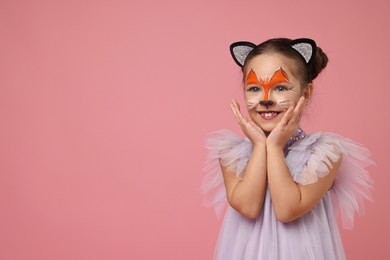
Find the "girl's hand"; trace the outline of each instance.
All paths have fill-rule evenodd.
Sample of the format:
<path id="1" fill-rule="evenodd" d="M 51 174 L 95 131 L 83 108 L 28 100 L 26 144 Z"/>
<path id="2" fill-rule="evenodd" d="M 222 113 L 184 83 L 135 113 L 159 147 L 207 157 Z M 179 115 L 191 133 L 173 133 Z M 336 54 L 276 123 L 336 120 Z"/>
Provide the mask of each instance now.
<path id="1" fill-rule="evenodd" d="M 249 139 L 253 144 L 253 145 L 264 144 L 266 143 L 266 137 L 262 129 L 253 122 L 250 118 L 251 117 L 244 118 L 244 117 L 241 112 L 240 109 L 239 105 L 236 100 L 232 100 L 232 102 L 230 106 L 235 117 L 237 121 L 240 125 L 242 130 L 244 133 Z"/>
<path id="2" fill-rule="evenodd" d="M 296 108 L 290 107 L 289 108 L 281 120 L 277 125 L 271 132 L 268 137 L 266 143 L 268 147 L 277 147 L 283 149 L 286 144 L 291 137 L 298 129 L 302 113 L 303 113 L 305 97 L 301 97 L 295 107 Z"/>

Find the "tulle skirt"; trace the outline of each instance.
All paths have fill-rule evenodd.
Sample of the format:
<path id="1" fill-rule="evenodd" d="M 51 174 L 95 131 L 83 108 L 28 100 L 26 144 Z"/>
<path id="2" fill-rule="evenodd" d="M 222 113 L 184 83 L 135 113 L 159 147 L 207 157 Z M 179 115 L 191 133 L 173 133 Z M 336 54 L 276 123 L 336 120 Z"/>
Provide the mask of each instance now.
<path id="1" fill-rule="evenodd" d="M 243 216 L 232 208 L 228 206 L 219 237 L 215 253 L 215 259 L 226 260 L 247 260 L 263 259 L 270 260 L 321 260 L 346 259 L 335 216 L 331 203 L 331 198 L 329 193 L 308 213 L 302 217 L 294 221 L 287 223 L 279 222 L 275 217 L 268 191 L 267 190 L 262 212 L 257 219 L 249 219 Z"/>

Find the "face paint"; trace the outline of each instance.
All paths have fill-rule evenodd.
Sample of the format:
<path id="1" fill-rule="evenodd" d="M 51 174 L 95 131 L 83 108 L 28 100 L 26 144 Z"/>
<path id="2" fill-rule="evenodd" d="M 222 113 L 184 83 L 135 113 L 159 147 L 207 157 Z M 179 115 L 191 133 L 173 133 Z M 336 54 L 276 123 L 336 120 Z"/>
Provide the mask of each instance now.
<path id="1" fill-rule="evenodd" d="M 275 71 L 272 77 L 266 78 L 258 78 L 255 72 L 251 69 L 247 76 L 246 85 L 246 93 L 247 105 L 249 110 L 254 109 L 260 102 L 265 103 L 272 103 L 277 105 L 276 110 L 287 110 L 290 106 L 294 105 L 294 101 L 297 93 L 295 89 L 290 82 L 287 73 L 280 66 L 279 69 Z M 272 97 L 276 100 L 269 100 L 269 96 L 272 90 L 276 93 Z M 284 84 L 277 86 L 281 83 L 289 83 L 288 85 Z M 269 106 L 264 105 L 268 109 Z"/>
<path id="2" fill-rule="evenodd" d="M 264 100 L 268 100 L 269 91 L 273 85 L 284 82 L 289 82 L 287 73 L 284 71 L 282 67 L 280 67 L 273 75 L 271 78 L 266 79 L 260 78 L 260 81 L 258 78 L 255 72 L 251 69 L 248 75 L 247 80 L 247 85 L 253 84 L 260 85 L 263 87 L 264 91 Z"/>

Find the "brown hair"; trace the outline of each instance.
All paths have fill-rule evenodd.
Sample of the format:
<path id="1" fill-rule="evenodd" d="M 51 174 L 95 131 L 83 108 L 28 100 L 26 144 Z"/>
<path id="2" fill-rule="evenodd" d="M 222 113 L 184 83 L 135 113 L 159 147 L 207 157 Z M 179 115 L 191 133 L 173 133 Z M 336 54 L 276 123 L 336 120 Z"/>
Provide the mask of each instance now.
<path id="1" fill-rule="evenodd" d="M 267 53 L 278 53 L 294 61 L 295 61 L 295 66 L 291 69 L 295 70 L 292 73 L 299 79 L 303 87 L 307 86 L 310 83 L 315 79 L 322 70 L 326 67 L 328 62 L 328 58 L 326 54 L 317 45 L 317 51 L 315 55 L 313 60 L 306 64 L 303 58 L 295 49 L 291 47 L 292 39 L 282 38 L 276 38 L 265 41 L 257 46 L 251 51 L 247 57 L 243 66 L 242 67 L 242 71 L 245 73 L 248 62 L 255 57 L 262 54 Z"/>

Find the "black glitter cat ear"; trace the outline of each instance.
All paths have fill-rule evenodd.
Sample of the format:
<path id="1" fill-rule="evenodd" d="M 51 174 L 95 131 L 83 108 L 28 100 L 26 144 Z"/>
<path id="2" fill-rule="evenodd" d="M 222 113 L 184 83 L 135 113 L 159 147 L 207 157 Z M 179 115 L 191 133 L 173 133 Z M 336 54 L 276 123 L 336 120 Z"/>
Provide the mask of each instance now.
<path id="1" fill-rule="evenodd" d="M 252 43 L 243 41 L 239 41 L 241 42 L 236 42 L 230 45 L 230 51 L 233 58 L 236 63 L 241 67 L 243 67 L 245 61 L 250 52 L 256 47 L 256 45 Z"/>
<path id="2" fill-rule="evenodd" d="M 302 38 L 294 40 L 290 44 L 292 48 L 293 48 L 301 54 L 301 55 L 304 59 L 306 63 L 308 63 L 313 60 L 314 60 L 316 52 L 317 52 L 317 46 L 315 42 L 315 41 L 312 40 L 307 38 Z"/>

